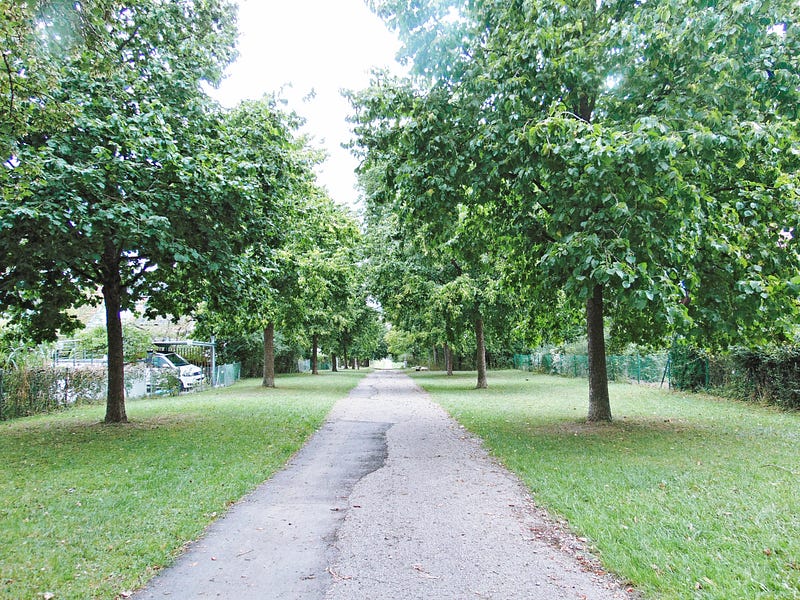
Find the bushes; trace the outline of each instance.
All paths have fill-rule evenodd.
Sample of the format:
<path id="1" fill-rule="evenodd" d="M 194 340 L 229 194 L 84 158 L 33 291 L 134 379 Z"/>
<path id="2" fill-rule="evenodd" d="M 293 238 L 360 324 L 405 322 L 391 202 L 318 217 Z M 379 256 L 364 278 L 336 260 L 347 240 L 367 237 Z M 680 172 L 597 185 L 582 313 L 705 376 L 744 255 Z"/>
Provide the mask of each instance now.
<path id="1" fill-rule="evenodd" d="M 709 386 L 709 357 L 704 351 L 684 343 L 677 342 L 670 351 L 670 385 L 676 389 L 694 391 L 705 389 Z"/>
<path id="2" fill-rule="evenodd" d="M 800 410 L 800 346 L 771 347 L 754 349 L 736 348 L 726 353 L 713 355 L 689 346 L 676 346 L 672 352 L 672 382 L 675 387 L 688 390 L 710 389 L 725 396 L 743 400 L 775 405 L 785 409 Z"/>
<path id="3" fill-rule="evenodd" d="M 4 420 L 46 412 L 78 404 L 96 402 L 103 399 L 106 387 L 106 368 L 89 368 L 75 369 L 40 367 L 36 368 L 8 369 L 0 372 L 0 420 Z"/>
<path id="4" fill-rule="evenodd" d="M 134 324 L 125 322 L 123 326 L 123 346 L 124 360 L 129 363 L 146 358 L 148 350 L 152 349 L 152 337 L 148 332 Z M 104 325 L 81 331 L 77 337 L 77 341 L 84 354 L 88 353 L 89 356 L 102 357 L 106 355 L 108 351 L 107 333 Z"/>
<path id="5" fill-rule="evenodd" d="M 720 385 L 744 399 L 773 404 L 786 409 L 800 410 L 800 347 L 793 346 L 761 349 L 738 349 L 731 353 L 731 373 L 727 385 Z"/>

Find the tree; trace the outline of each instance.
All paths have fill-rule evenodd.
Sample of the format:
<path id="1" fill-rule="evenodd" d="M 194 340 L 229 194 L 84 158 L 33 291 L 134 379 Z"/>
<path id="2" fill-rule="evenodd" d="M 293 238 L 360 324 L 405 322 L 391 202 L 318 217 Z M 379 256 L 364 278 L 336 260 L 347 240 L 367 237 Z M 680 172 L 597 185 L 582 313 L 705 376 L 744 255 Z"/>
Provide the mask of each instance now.
<path id="1" fill-rule="evenodd" d="M 312 373 L 318 374 L 318 352 L 322 340 L 329 340 L 341 323 L 339 317 L 346 315 L 355 287 L 356 259 L 361 237 L 356 220 L 347 209 L 335 204 L 323 189 L 312 185 L 304 209 L 304 234 L 298 237 L 293 248 L 297 276 L 293 288 L 286 297 L 291 299 L 286 320 L 287 330 L 305 337 L 310 342 L 312 358 Z"/>
<path id="2" fill-rule="evenodd" d="M 468 330 L 473 335 L 470 349 L 474 352 L 478 388 L 487 388 L 485 329 L 486 322 L 499 328 L 507 324 L 499 323 L 498 314 L 513 315 L 503 290 L 496 285 L 504 261 L 493 252 L 492 244 L 483 237 L 482 217 L 457 203 L 457 195 L 453 193 L 455 210 L 447 214 L 447 225 L 408 217 L 406 205 L 425 192 L 417 191 L 405 182 L 390 191 L 381 177 L 372 177 L 365 185 L 368 192 L 367 230 L 371 247 L 370 265 L 372 293 L 380 302 L 393 324 L 407 330 L 428 332 L 427 346 L 444 346 L 447 371 L 452 374 L 451 350 L 458 346 L 460 350 L 467 350 L 460 340 Z M 371 122 L 359 130 L 365 143 L 370 143 L 364 132 L 373 130 Z M 404 158 L 403 165 L 408 169 L 411 159 Z M 369 177 L 369 171 L 364 170 L 362 178 Z M 379 199 L 382 193 L 387 200 Z"/>
<path id="3" fill-rule="evenodd" d="M 211 277 L 246 243 L 245 232 L 258 230 L 264 211 L 250 205 L 247 190 L 225 177 L 226 151 L 214 134 L 222 116 L 202 90 L 203 82 L 215 83 L 234 55 L 235 8 L 225 0 L 163 2 L 144 0 L 122 5 L 110 0 L 86 7 L 79 3 L 41 3 L 39 11 L 23 10 L 17 22 L 28 33 L 21 48 L 5 52 L 8 85 L 1 89 L 7 106 L 12 106 L 12 83 L 26 79 L 48 82 L 49 91 L 35 85 L 26 100 L 25 114 L 4 137 L 6 161 L 0 177 L 0 308 L 26 324 L 34 339 L 47 339 L 78 326 L 65 309 L 98 301 L 95 291 L 99 288 L 106 307 L 109 361 L 106 422 L 127 422 L 124 400 L 121 311 L 145 296 L 155 300 L 166 290 L 178 291 L 186 282 L 172 276 L 173 271 L 196 278 Z M 41 72 L 37 70 L 45 64 L 56 65 Z M 58 107 L 71 106 L 64 116 Z"/>
<path id="4" fill-rule="evenodd" d="M 438 316 L 435 330 L 448 350 L 463 326 L 458 320 L 469 322 L 475 338 L 475 359 L 479 388 L 487 387 L 485 336 L 486 317 L 495 322 L 494 313 L 512 314 L 508 293 L 497 284 L 507 261 L 500 249 L 497 230 L 490 226 L 499 208 L 492 203 L 499 190 L 488 183 L 492 165 L 474 162 L 464 148 L 475 143 L 468 138 L 477 113 L 471 105 L 460 106 L 446 87 L 415 90 L 408 81 L 401 81 L 379 74 L 370 89 L 350 96 L 356 111 L 356 144 L 363 150 L 363 168 L 368 203 L 397 216 L 398 235 L 407 237 L 404 245 L 420 249 L 422 262 L 430 262 L 433 282 L 428 293 L 435 305 L 449 308 Z"/>
<path id="5" fill-rule="evenodd" d="M 798 65 L 798 5 L 787 1 L 737 2 L 720 7 L 670 0 L 643 4 L 616 2 L 550 4 L 536 1 L 523 3 L 423 2 L 410 7 L 405 1 L 374 2 L 376 10 L 400 30 L 421 82 L 415 90 L 388 88 L 394 104 L 422 106 L 411 125 L 403 122 L 371 149 L 385 154 L 392 149 L 416 147 L 434 158 L 424 162 L 406 152 L 388 179 L 395 184 L 411 175 L 462 190 L 462 203 L 485 207 L 489 226 L 514 256 L 528 255 L 538 274 L 532 292 L 560 289 L 584 302 L 590 357 L 589 420 L 611 420 L 605 364 L 604 317 L 613 316 L 616 335 L 656 344 L 678 332 L 724 343 L 767 335 L 783 336 L 797 311 L 798 154 L 790 149 L 797 139 Z M 434 192 L 432 201 L 418 193 L 408 207 L 420 218 L 441 213 L 445 196 Z"/>
<path id="6" fill-rule="evenodd" d="M 305 200 L 313 186 L 313 167 L 318 160 L 317 153 L 308 148 L 305 140 L 294 135 L 301 121 L 296 115 L 281 111 L 275 98 L 266 97 L 259 101 L 245 101 L 226 114 L 220 134 L 228 159 L 226 176 L 238 182 L 241 193 L 249 198 L 250 205 L 262 211 L 260 229 L 249 238 L 249 244 L 240 254 L 228 257 L 227 276 L 198 281 L 189 298 L 192 303 L 184 308 L 190 311 L 200 298 L 205 299 L 204 319 L 208 327 L 221 322 L 235 323 L 234 328 L 245 335 L 259 331 L 263 340 L 263 386 L 275 387 L 275 355 L 274 342 L 276 323 L 280 326 L 289 303 L 285 295 L 296 285 L 297 271 L 293 248 L 307 235 Z M 167 308 L 176 300 L 170 297 Z M 192 269 L 189 264 L 182 269 Z M 182 290 L 179 296 L 186 297 Z"/>

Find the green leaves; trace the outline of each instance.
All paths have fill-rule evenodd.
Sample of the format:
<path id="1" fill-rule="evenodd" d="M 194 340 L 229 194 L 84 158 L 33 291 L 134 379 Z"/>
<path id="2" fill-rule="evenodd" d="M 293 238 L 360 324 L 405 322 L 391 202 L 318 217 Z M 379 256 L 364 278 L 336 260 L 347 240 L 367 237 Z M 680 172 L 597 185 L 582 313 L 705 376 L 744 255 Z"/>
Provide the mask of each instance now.
<path id="1" fill-rule="evenodd" d="M 767 335 L 784 336 L 798 314 L 798 293 L 786 284 L 800 268 L 797 246 L 800 208 L 798 117 L 800 74 L 795 59 L 800 49 L 798 4 L 782 0 L 711 6 L 676 0 L 665 0 L 652 4 L 551 5 L 541 2 L 499 4 L 423 2 L 411 9 L 403 2 L 380 2 L 377 7 L 401 33 L 420 76 L 412 84 L 378 77 L 369 91 L 353 97 L 359 111 L 356 131 L 371 181 L 370 196 L 398 216 L 402 235 L 423 229 L 428 253 L 458 249 L 464 215 L 474 220 L 465 239 L 492 246 L 518 266 L 503 280 L 536 298 L 542 288 L 585 298 L 600 284 L 618 337 L 655 344 L 677 333 L 698 337 L 706 344 L 726 344 Z M 457 16 L 452 27 L 439 21 L 448 11 Z"/>

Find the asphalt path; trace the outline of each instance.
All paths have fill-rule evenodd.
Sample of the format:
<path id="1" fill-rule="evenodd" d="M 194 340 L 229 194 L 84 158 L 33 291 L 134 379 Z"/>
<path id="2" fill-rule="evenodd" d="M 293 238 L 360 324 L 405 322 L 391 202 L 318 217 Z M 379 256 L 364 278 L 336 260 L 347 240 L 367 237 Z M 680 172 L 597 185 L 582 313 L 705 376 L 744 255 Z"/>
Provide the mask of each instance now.
<path id="1" fill-rule="evenodd" d="M 536 507 L 524 486 L 487 454 L 479 441 L 467 433 L 404 374 L 396 372 L 371 373 L 345 398 L 336 403 L 325 424 L 285 468 L 228 511 L 172 565 L 136 594 L 135 599 L 192 598 L 343 600 L 356 599 L 448 599 L 607 600 L 633 597 L 601 570 L 578 541 Z"/>

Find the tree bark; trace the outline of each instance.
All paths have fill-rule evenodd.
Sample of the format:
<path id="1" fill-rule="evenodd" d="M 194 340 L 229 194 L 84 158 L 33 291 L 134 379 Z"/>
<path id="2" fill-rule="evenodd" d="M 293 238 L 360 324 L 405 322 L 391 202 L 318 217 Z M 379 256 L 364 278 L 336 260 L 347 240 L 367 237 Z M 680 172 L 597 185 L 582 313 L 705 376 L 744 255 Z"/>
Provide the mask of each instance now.
<path id="1" fill-rule="evenodd" d="M 311 361 L 312 365 L 312 375 L 319 375 L 318 366 L 318 344 L 319 338 L 318 334 L 312 334 L 312 357 Z"/>
<path id="2" fill-rule="evenodd" d="M 444 356 L 446 373 L 449 377 L 453 375 L 453 370 L 452 351 L 449 345 L 445 343 L 444 348 Z"/>
<path id="3" fill-rule="evenodd" d="M 482 316 L 478 316 L 475 322 L 475 328 L 477 351 L 476 356 L 477 378 L 477 389 L 488 389 L 487 375 L 484 329 L 484 324 Z"/>
<path id="4" fill-rule="evenodd" d="M 103 259 L 103 275 L 104 279 L 102 289 L 105 306 L 108 349 L 108 385 L 105 423 L 128 423 L 125 405 L 124 368 L 123 337 L 121 319 L 121 296 L 122 288 L 119 267 L 119 257 L 112 241 L 106 241 Z"/>
<path id="5" fill-rule="evenodd" d="M 271 388 L 275 388 L 275 377 L 274 334 L 274 323 L 271 321 L 263 331 L 264 355 L 263 377 L 262 386 Z"/>
<path id="6" fill-rule="evenodd" d="M 595 285 L 592 296 L 587 300 L 588 365 L 589 369 L 589 407 L 588 420 L 592 422 L 610 422 L 612 418 L 608 386 L 604 332 L 603 288 L 599 285 Z"/>
<path id="7" fill-rule="evenodd" d="M 336 354 L 331 354 L 331 371 L 334 372 L 338 372 L 337 358 Z"/>

